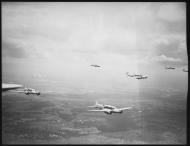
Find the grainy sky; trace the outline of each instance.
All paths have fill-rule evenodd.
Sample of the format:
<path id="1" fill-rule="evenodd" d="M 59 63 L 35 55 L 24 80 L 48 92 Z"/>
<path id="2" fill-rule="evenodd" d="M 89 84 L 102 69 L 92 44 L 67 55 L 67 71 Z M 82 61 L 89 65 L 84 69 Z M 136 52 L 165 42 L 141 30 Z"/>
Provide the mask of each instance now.
<path id="1" fill-rule="evenodd" d="M 3 78 L 7 75 L 13 73 L 28 76 L 41 75 L 59 79 L 66 78 L 72 78 L 73 81 L 94 78 L 102 80 L 115 80 L 124 75 L 126 71 L 132 72 L 138 72 L 148 74 L 155 74 L 159 72 L 164 75 L 163 71 L 160 72 L 166 65 L 171 65 L 177 67 L 187 67 L 188 62 L 187 58 L 186 35 L 186 4 L 177 2 L 158 2 L 160 3 L 126 2 L 123 3 L 119 2 L 110 3 L 82 2 L 79 3 L 73 2 L 42 3 L 38 2 L 2 2 L 2 52 Z M 99 70 L 90 66 L 92 64 L 97 64 L 102 66 Z"/>

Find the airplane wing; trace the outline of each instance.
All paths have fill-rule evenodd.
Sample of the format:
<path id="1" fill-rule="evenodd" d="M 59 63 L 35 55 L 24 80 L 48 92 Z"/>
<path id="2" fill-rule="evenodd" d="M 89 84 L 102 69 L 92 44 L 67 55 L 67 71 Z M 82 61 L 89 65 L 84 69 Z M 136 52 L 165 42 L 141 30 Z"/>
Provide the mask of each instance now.
<path id="1" fill-rule="evenodd" d="M 133 107 L 128 107 L 126 108 L 120 108 L 121 111 L 122 109 L 122 111 L 131 109 Z"/>
<path id="2" fill-rule="evenodd" d="M 87 106 L 91 108 L 97 107 L 95 106 Z"/>
<path id="3" fill-rule="evenodd" d="M 22 85 L 14 84 L 10 84 L 2 83 L 2 91 L 6 91 L 14 89 L 17 89 L 22 87 Z"/>
<path id="4" fill-rule="evenodd" d="M 13 90 L 9 90 L 9 92 L 13 92 L 20 93 L 24 93 L 24 91 Z"/>

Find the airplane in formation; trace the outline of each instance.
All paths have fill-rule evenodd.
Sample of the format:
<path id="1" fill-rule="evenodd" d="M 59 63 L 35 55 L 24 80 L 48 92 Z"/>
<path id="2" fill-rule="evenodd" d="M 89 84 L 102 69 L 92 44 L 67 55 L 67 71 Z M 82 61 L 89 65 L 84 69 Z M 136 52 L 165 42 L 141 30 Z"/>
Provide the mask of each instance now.
<path id="1" fill-rule="evenodd" d="M 169 69 L 176 69 L 173 67 L 169 67 L 167 66 L 164 68 Z"/>
<path id="2" fill-rule="evenodd" d="M 124 110 L 128 110 L 132 108 L 133 107 L 120 108 L 114 107 L 116 106 L 109 105 L 99 104 L 96 100 L 96 104 L 92 106 L 87 106 L 91 108 L 96 108 L 96 110 L 90 110 L 88 111 L 102 112 L 106 113 L 107 114 L 118 113 L 122 114 L 120 113 L 123 113 Z"/>
<path id="3" fill-rule="evenodd" d="M 89 66 L 97 67 L 101 67 L 101 66 L 94 64 L 93 64 Z"/>
<path id="4" fill-rule="evenodd" d="M 24 90 L 14 90 L 16 89 L 24 87 L 21 85 L 16 84 L 12 84 L 2 83 L 2 91 L 8 91 L 18 93 L 25 93 L 27 95 L 40 95 L 40 92 L 37 90 L 30 88 L 24 88 Z"/>
<path id="5" fill-rule="evenodd" d="M 130 77 L 136 77 L 136 79 L 145 79 L 149 77 L 147 76 L 146 76 L 139 74 L 130 74 L 127 72 L 126 74 Z"/>

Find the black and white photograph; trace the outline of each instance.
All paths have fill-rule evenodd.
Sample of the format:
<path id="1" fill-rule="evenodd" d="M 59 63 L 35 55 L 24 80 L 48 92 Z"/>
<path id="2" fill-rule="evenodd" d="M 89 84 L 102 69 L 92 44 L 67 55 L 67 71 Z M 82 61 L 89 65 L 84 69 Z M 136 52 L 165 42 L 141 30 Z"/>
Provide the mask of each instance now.
<path id="1" fill-rule="evenodd" d="M 187 105 L 188 83 L 188 68 L 186 6 L 186 2 L 7 2 L 3 1 L 1 5 L 2 67 L 2 144 L 117 144 L 187 144 Z"/>

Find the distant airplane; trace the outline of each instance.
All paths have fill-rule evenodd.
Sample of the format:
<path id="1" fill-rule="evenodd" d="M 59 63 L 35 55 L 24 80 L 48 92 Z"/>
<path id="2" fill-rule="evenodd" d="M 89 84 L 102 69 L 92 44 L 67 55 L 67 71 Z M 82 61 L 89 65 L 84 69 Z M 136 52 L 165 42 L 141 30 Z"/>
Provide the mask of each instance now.
<path id="1" fill-rule="evenodd" d="M 102 66 L 92 64 L 91 66 L 96 67 L 100 67 Z"/>
<path id="2" fill-rule="evenodd" d="M 145 79 L 149 77 L 146 76 L 140 75 L 142 76 L 139 76 L 135 79 Z"/>
<path id="3" fill-rule="evenodd" d="M 107 114 L 118 113 L 122 114 L 120 113 L 123 113 L 124 110 L 128 110 L 132 108 L 133 107 L 119 108 L 114 107 L 116 106 L 107 105 L 103 105 L 103 108 L 101 103 L 100 106 L 101 104 L 101 108 L 97 106 L 97 104 L 94 106 L 89 106 L 92 107 L 96 107 L 100 109 L 94 110 L 90 110 L 88 111 L 102 112 L 106 113 Z"/>
<path id="4" fill-rule="evenodd" d="M 34 89 L 30 88 L 26 88 L 23 90 L 14 90 L 22 87 L 24 87 L 22 85 L 14 84 L 10 84 L 2 83 L 2 91 L 8 91 L 18 93 L 25 93 L 27 95 L 35 94 L 36 95 L 40 95 L 40 92 Z"/>
<path id="5" fill-rule="evenodd" d="M 167 69 L 176 69 L 173 67 L 164 67 Z"/>
<path id="6" fill-rule="evenodd" d="M 131 77 L 136 77 L 136 79 L 145 79 L 149 77 L 145 76 L 144 76 L 140 74 L 129 74 L 127 71 L 127 75 Z"/>
<path id="7" fill-rule="evenodd" d="M 183 72 L 188 72 L 188 69 L 183 69 Z"/>

